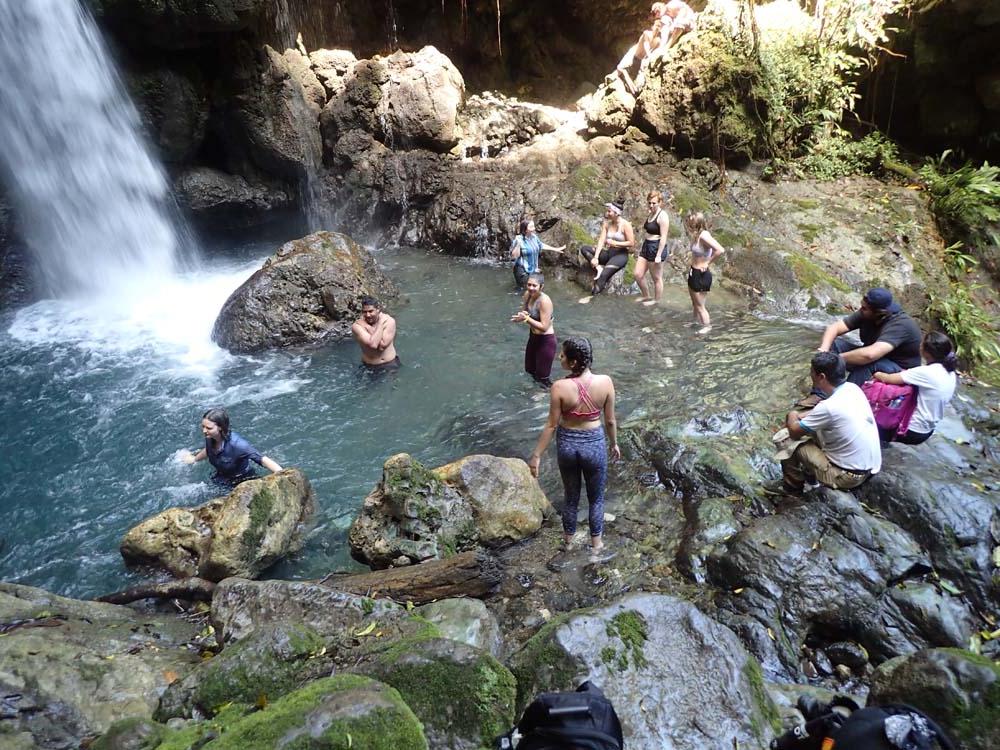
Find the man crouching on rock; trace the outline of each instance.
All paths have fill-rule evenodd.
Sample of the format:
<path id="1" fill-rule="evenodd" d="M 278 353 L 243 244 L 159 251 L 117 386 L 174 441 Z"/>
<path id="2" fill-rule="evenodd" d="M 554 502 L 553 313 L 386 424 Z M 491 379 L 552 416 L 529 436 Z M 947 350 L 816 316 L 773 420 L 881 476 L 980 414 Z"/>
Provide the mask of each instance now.
<path id="1" fill-rule="evenodd" d="M 878 431 L 870 406 L 861 388 L 847 380 L 847 370 L 843 358 L 832 352 L 819 352 L 811 360 L 812 385 L 826 396 L 806 415 L 793 410 L 787 415 L 786 426 L 792 440 L 808 436 L 815 438 L 799 445 L 789 458 L 782 461 L 783 480 L 763 485 L 764 494 L 781 495 L 801 495 L 807 478 L 813 478 L 824 485 L 836 489 L 851 489 L 860 485 L 881 468 L 881 451 Z"/>
<path id="2" fill-rule="evenodd" d="M 361 349 L 362 363 L 366 368 L 374 370 L 393 370 L 399 368 L 401 363 L 394 347 L 394 340 L 396 332 L 396 323 L 393 317 L 383 311 L 379 302 L 374 297 L 366 296 L 361 299 L 362 317 L 353 324 L 351 330 Z"/>

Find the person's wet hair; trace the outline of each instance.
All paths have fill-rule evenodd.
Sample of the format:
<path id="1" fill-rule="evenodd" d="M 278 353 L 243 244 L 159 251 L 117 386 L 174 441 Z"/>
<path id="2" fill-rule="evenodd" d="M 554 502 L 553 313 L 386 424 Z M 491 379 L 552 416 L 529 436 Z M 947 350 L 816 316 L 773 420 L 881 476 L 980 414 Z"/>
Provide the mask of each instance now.
<path id="1" fill-rule="evenodd" d="M 708 227 L 708 222 L 703 212 L 695 212 L 687 215 L 684 220 L 685 225 L 689 230 L 699 232 L 706 230 Z"/>
<path id="2" fill-rule="evenodd" d="M 371 296 L 366 295 L 362 297 L 360 301 L 362 307 L 373 307 L 377 309 L 381 309 L 381 305 L 377 299 Z"/>
<path id="3" fill-rule="evenodd" d="M 521 236 L 525 236 L 528 229 L 528 225 L 532 223 L 533 220 L 529 219 L 524 219 L 519 222 L 518 228 L 518 232 Z"/>
<path id="4" fill-rule="evenodd" d="M 540 287 L 543 286 L 545 281 L 544 276 L 541 272 L 533 272 L 528 275 L 528 281 L 536 281 Z"/>
<path id="5" fill-rule="evenodd" d="M 847 370 L 846 365 L 841 356 L 833 352 L 819 352 L 812 357 L 811 364 L 812 370 L 818 374 L 823 374 L 829 383 L 835 387 L 840 385 L 846 381 L 847 377 Z"/>
<path id="6" fill-rule="evenodd" d="M 562 346 L 563 352 L 568 362 L 572 363 L 571 371 L 574 376 L 579 376 L 588 368 L 592 365 L 593 359 L 592 347 L 590 341 L 584 337 L 570 337 L 564 340 Z"/>
<path id="7" fill-rule="evenodd" d="M 203 414 L 202 419 L 206 419 L 217 425 L 224 439 L 229 436 L 230 428 L 230 419 L 228 413 L 222 408 L 215 407 L 209 409 Z"/>
<path id="8" fill-rule="evenodd" d="M 958 365 L 957 357 L 954 351 L 953 345 L 949 337 L 941 332 L 933 331 L 926 334 L 923 340 L 923 346 L 927 354 L 931 357 L 933 361 L 942 364 L 948 372 L 953 372 L 957 369 Z"/>
<path id="9" fill-rule="evenodd" d="M 651 190 L 647 195 L 647 201 L 655 199 L 662 202 L 663 198 L 659 190 Z"/>

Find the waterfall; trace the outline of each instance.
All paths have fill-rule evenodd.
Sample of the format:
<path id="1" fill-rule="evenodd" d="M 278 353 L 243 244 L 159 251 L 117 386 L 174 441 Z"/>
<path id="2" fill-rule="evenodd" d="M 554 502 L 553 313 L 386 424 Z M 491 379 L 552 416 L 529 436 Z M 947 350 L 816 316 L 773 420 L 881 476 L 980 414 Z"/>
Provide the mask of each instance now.
<path id="1" fill-rule="evenodd" d="M 170 217 L 169 192 L 165 177 L 143 143 L 137 112 L 125 93 L 91 14 L 75 0 L 0 0 L 0 172 L 17 204 L 21 230 L 34 255 L 45 291 L 55 296 L 104 296 L 154 283 L 173 274 L 178 237 Z"/>

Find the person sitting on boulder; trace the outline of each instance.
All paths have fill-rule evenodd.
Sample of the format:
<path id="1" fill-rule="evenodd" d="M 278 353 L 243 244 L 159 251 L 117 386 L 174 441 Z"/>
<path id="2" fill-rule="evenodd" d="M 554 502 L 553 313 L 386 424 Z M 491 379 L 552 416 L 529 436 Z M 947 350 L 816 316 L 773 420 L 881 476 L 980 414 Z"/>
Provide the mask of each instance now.
<path id="1" fill-rule="evenodd" d="M 366 296 L 361 299 L 362 317 L 353 324 L 351 330 L 360 347 L 362 356 L 362 366 L 370 370 L 379 371 L 396 369 L 400 368 L 400 360 L 394 347 L 394 338 L 396 334 L 396 323 L 393 317 L 383 311 L 378 300 L 370 296 Z"/>
<path id="2" fill-rule="evenodd" d="M 665 17 L 667 3 L 657 2 L 652 5 L 650 10 L 651 26 L 642 33 L 636 43 L 630 47 L 616 67 L 615 73 L 622 79 L 627 89 L 635 96 L 642 87 L 645 67 L 655 51 L 665 46 L 669 38 L 670 28 L 670 20 Z M 636 63 L 639 63 L 639 70 L 635 80 L 630 76 L 630 71 Z"/>
<path id="3" fill-rule="evenodd" d="M 828 487 L 836 489 L 851 489 L 860 485 L 881 468 L 881 453 L 878 430 L 868 400 L 859 386 L 846 380 L 846 367 L 842 358 L 831 352 L 819 352 L 812 357 L 810 372 L 813 386 L 827 396 L 806 415 L 794 410 L 788 413 L 785 425 L 792 440 L 809 435 L 817 439 L 800 443 L 789 458 L 782 461 L 783 479 L 763 485 L 764 494 L 781 495 L 802 495 L 807 475 Z"/>
<path id="4" fill-rule="evenodd" d="M 237 433 L 230 430 L 230 420 L 226 410 L 219 408 L 211 408 L 202 415 L 201 428 L 206 442 L 202 449 L 182 455 L 184 463 L 191 464 L 207 459 L 216 471 L 212 478 L 214 482 L 231 488 L 246 480 L 256 478 L 257 474 L 250 465 L 250 460 L 274 473 L 282 471 L 282 467 L 272 459 L 262 454 L 245 439 Z"/>
<path id="5" fill-rule="evenodd" d="M 902 434 L 880 430 L 881 437 L 886 442 L 894 441 L 911 445 L 918 445 L 929 439 L 943 416 L 945 407 L 954 395 L 958 382 L 956 371 L 958 363 L 951 340 L 943 333 L 934 331 L 926 334 L 921 345 L 921 355 L 929 364 L 908 369 L 895 373 L 875 372 L 873 378 L 881 382 L 896 385 L 911 385 L 917 388 L 917 398 L 916 407 L 906 432 Z"/>
<path id="6" fill-rule="evenodd" d="M 883 288 L 872 288 L 864 296 L 859 310 L 830 325 L 825 330 L 818 351 L 823 352 L 832 351 L 842 356 L 849 373 L 848 381 L 860 386 L 877 372 L 895 373 L 920 365 L 921 332 L 917 323 L 894 302 L 890 291 Z M 840 337 L 852 330 L 859 330 L 861 345 L 855 344 Z"/>
<path id="7" fill-rule="evenodd" d="M 618 200 L 605 203 L 605 217 L 595 246 L 585 246 L 580 249 L 580 254 L 595 270 L 595 276 L 592 283 L 591 296 L 601 294 L 613 276 L 627 266 L 630 252 L 634 244 L 634 233 L 631 223 L 623 217 L 623 199 Z M 588 303 L 592 297 L 585 297 L 578 301 L 584 304 Z"/>
<path id="8" fill-rule="evenodd" d="M 665 20 L 670 22 L 668 36 L 663 49 L 669 49 L 673 47 L 682 35 L 694 30 L 697 15 L 689 5 L 681 0 L 670 0 L 666 5 L 664 12 Z"/>

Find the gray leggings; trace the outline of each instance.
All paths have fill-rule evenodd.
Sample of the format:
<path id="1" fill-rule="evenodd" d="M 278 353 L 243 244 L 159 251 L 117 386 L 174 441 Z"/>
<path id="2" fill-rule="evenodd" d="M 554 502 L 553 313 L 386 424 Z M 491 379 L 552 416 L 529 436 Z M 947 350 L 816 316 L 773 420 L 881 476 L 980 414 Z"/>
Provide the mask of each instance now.
<path id="1" fill-rule="evenodd" d="M 590 430 L 571 429 L 560 426 L 557 431 L 557 460 L 564 487 L 565 499 L 562 515 L 563 530 L 567 534 L 574 534 L 577 526 L 577 513 L 581 495 L 582 481 L 586 483 L 589 508 L 589 528 L 591 536 L 599 536 L 603 533 L 604 503 L 607 474 L 607 445 L 603 427 Z"/>

